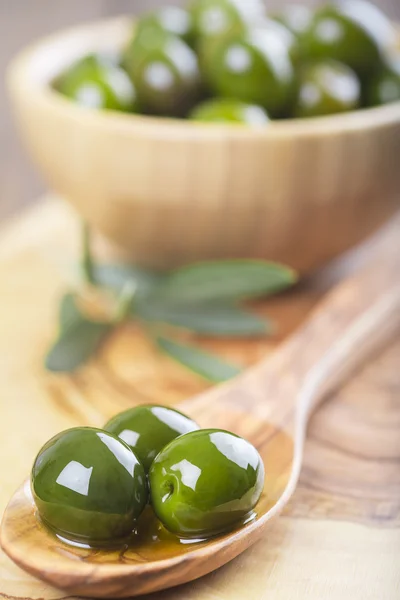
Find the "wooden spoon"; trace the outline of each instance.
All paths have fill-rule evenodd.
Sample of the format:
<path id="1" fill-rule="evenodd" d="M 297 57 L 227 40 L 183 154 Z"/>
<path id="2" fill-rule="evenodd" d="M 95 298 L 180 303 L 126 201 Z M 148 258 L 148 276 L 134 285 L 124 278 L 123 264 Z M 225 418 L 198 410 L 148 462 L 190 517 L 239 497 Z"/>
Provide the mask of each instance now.
<path id="1" fill-rule="evenodd" d="M 252 520 L 229 534 L 204 542 L 185 543 L 168 534 L 150 514 L 145 515 L 138 534 L 129 546 L 115 550 L 97 550 L 82 546 L 68 545 L 47 530 L 36 517 L 28 481 L 17 491 L 6 509 L 1 528 L 1 544 L 5 552 L 19 565 L 32 574 L 73 595 L 122 598 L 148 593 L 191 581 L 216 569 L 237 556 L 256 541 L 264 532 L 269 522 L 284 508 L 294 491 L 300 474 L 306 427 L 310 414 L 317 404 L 360 364 L 372 350 L 376 350 L 400 328 L 400 237 L 397 225 L 371 249 L 377 261 L 366 270 L 343 283 L 331 293 L 305 325 L 271 357 L 232 382 L 183 403 L 178 407 L 205 426 L 229 429 L 250 440 L 259 450 L 265 463 L 266 483 L 264 492 Z"/>

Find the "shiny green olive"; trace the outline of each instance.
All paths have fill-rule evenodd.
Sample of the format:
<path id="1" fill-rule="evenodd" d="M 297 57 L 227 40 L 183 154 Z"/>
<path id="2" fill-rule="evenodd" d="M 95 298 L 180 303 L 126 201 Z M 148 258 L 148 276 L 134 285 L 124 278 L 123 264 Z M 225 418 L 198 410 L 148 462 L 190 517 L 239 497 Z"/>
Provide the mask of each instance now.
<path id="1" fill-rule="evenodd" d="M 272 14 L 271 18 L 279 22 L 285 26 L 297 37 L 301 39 L 305 32 L 307 32 L 312 22 L 313 16 L 313 12 L 310 7 L 299 4 L 289 4 L 284 6 L 280 12 Z"/>
<path id="2" fill-rule="evenodd" d="M 213 429 L 189 433 L 176 439 L 169 444 L 158 454 L 151 467 L 149 477 L 152 506 L 158 518 L 168 530 L 182 537 L 206 538 L 228 530 L 249 518 L 261 495 L 264 483 L 264 468 L 262 460 L 256 449 L 247 441 L 229 432 Z"/>
<path id="3" fill-rule="evenodd" d="M 393 102 L 400 101 L 400 55 L 389 62 L 388 63 L 383 70 L 375 74 L 365 83 L 364 94 L 364 99 L 367 106 L 376 106 Z"/>
<path id="4" fill-rule="evenodd" d="M 346 112 L 355 109 L 360 105 L 361 87 L 357 76 L 354 71 L 347 66 L 336 61 L 322 61 L 303 68 L 300 78 L 297 102 L 294 111 L 295 117 L 311 117 Z"/>
<path id="5" fill-rule="evenodd" d="M 287 105 L 291 103 L 294 92 L 294 71 L 287 44 L 277 32 L 271 29 L 267 31 L 255 28 L 244 34 L 220 40 L 214 47 L 212 51 L 203 64 L 203 73 L 211 91 L 217 96 L 237 99 L 245 102 L 262 106 L 273 116 L 278 115 L 286 109 Z"/>
<path id="6" fill-rule="evenodd" d="M 119 437 L 130 446 L 143 465 L 147 473 L 156 455 L 171 441 L 183 434 L 199 429 L 198 425 L 188 417 L 180 412 L 169 407 L 154 405 L 141 405 L 120 413 L 115 416 L 105 425 L 104 429 Z"/>
<path id="7" fill-rule="evenodd" d="M 253 29 L 265 32 L 266 35 L 279 37 L 286 47 L 293 64 L 295 65 L 299 63 L 301 59 L 301 46 L 297 38 L 289 28 L 285 25 L 276 20 L 268 18 L 259 22 Z"/>
<path id="8" fill-rule="evenodd" d="M 236 100 L 222 98 L 218 98 L 205 101 L 197 106 L 190 114 L 190 119 L 203 122 L 232 123 L 238 123 L 256 127 L 259 126 L 264 126 L 269 122 L 269 118 L 265 110 L 261 107 L 257 105 L 249 104 Z"/>
<path id="9" fill-rule="evenodd" d="M 256 23 L 262 18 L 266 16 L 266 12 L 262 0 L 193 0 L 191 7 L 191 12 L 193 19 L 193 26 L 195 35 L 198 40 L 217 38 L 230 34 L 243 33 L 248 25 Z"/>
<path id="10" fill-rule="evenodd" d="M 170 33 L 179 37 L 189 44 L 193 42 L 193 22 L 191 13 L 187 10 L 181 7 L 173 6 L 165 6 L 146 14 L 140 18 L 135 28 L 134 36 L 145 36 L 152 35 L 153 31 L 159 32 L 162 31 Z"/>
<path id="11" fill-rule="evenodd" d="M 162 31 L 150 30 L 147 36 L 139 35 L 126 49 L 123 59 L 123 63 L 135 85 L 140 103 L 144 111 L 148 113 L 169 116 L 183 116 L 194 105 L 201 95 L 201 80 L 197 57 L 193 50 L 180 38 Z"/>
<path id="12" fill-rule="evenodd" d="M 54 86 L 60 93 L 77 103 L 87 108 L 108 109 L 126 112 L 134 112 L 138 110 L 138 105 L 135 87 L 126 72 L 115 64 L 115 56 L 104 56 L 90 55 L 75 64 L 57 79 Z"/>
<path id="13" fill-rule="evenodd" d="M 114 435 L 98 429 L 81 427 L 65 431 L 57 435 L 44 445 L 37 456 L 32 469 L 31 480 L 32 493 L 41 518 L 48 525 L 57 533 L 68 539 L 83 540 L 94 543 L 115 540 L 130 534 L 134 527 L 136 518 L 140 515 L 147 501 L 147 487 L 146 476 L 142 465 L 129 447 Z"/>
<path id="14" fill-rule="evenodd" d="M 381 66 L 385 49 L 393 43 L 394 31 L 390 22 L 382 12 L 375 6 L 363 0 L 342 0 L 336 4 L 323 7 L 317 11 L 309 29 L 303 38 L 305 54 L 311 59 L 333 59 L 345 63 L 361 75 L 365 75 L 377 69 Z"/>

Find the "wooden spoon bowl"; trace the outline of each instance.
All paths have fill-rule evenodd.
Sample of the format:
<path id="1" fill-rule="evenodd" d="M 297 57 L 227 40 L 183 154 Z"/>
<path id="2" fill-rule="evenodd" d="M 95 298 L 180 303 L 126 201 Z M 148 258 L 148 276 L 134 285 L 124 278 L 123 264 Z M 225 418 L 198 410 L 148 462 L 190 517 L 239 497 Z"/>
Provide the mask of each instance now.
<path id="1" fill-rule="evenodd" d="M 397 220 L 391 233 L 377 243 L 375 250 L 376 262 L 365 271 L 345 282 L 332 292 L 306 324 L 271 357 L 232 382 L 183 403 L 178 407 L 204 426 L 229 429 L 248 439 L 257 447 L 265 463 L 266 483 L 263 495 L 251 519 L 236 530 L 211 540 L 186 543 L 167 533 L 148 511 L 131 543 L 113 550 L 102 550 L 66 543 L 46 529 L 37 518 L 28 481 L 19 489 L 9 503 L 2 522 L 0 540 L 4 551 L 20 566 L 34 575 L 74 595 L 122 598 L 156 591 L 190 581 L 216 569 L 237 556 L 256 541 L 264 532 L 270 520 L 282 510 L 295 490 L 301 468 L 306 427 L 311 412 L 324 397 L 339 384 L 374 350 L 389 339 L 400 327 L 400 286 L 397 279 L 400 265 L 400 238 Z"/>
<path id="2" fill-rule="evenodd" d="M 221 418 L 219 425 L 238 430 L 238 419 L 246 418 L 248 432 L 253 432 L 253 441 L 260 440 L 259 448 L 268 475 L 266 488 L 255 511 L 249 518 L 249 523 L 228 534 L 208 541 L 196 540 L 181 540 L 165 530 L 149 508 L 142 514 L 137 532 L 124 546 L 106 550 L 91 548 L 84 544 L 73 544 L 52 533 L 40 520 L 35 507 L 28 480 L 20 487 L 8 505 L 2 524 L 2 545 L 13 560 L 34 575 L 67 590 L 71 593 L 96 597 L 128 597 L 169 587 L 192 580 L 217 568 L 236 556 L 253 542 L 253 538 L 243 539 L 243 533 L 251 528 L 277 505 L 289 482 L 293 457 L 293 443 L 291 437 L 263 421 L 252 421 L 251 417 L 236 412 L 226 419 Z M 73 570 L 73 583 L 71 579 L 71 570 Z"/>

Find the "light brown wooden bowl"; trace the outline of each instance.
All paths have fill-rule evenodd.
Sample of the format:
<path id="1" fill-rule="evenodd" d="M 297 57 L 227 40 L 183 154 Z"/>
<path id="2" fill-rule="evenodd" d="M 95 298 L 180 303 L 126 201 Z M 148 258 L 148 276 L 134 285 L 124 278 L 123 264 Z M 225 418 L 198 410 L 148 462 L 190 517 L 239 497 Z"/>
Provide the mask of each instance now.
<path id="1" fill-rule="evenodd" d="M 332 117 L 274 122 L 264 130 L 228 125 L 207 125 L 183 121 L 87 110 L 72 103 L 51 89 L 49 83 L 55 75 L 80 56 L 94 50 L 119 48 L 127 39 L 131 24 L 130 18 L 122 17 L 72 29 L 47 38 L 19 55 L 10 66 L 8 82 L 20 130 L 32 156 L 51 187 L 73 204 L 79 213 L 109 238 L 126 250 L 136 262 L 157 267 L 165 267 L 200 259 L 228 257 L 261 257 L 284 262 L 304 272 L 312 270 L 360 241 L 392 214 L 400 203 L 400 102 Z"/>

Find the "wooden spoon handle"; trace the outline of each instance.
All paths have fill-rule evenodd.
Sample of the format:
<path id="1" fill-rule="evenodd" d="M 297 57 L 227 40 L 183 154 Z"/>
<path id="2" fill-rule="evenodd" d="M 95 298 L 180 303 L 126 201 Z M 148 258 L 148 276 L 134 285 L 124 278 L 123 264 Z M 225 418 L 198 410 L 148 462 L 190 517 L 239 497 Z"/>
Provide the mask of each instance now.
<path id="1" fill-rule="evenodd" d="M 304 326 L 300 328 L 288 342 L 283 345 L 272 359 L 257 367 L 261 376 L 266 379 L 276 379 L 276 371 L 289 373 L 292 391 L 296 399 L 297 415 L 304 426 L 311 412 L 327 394 L 331 392 L 374 352 L 398 332 L 400 328 L 400 219 L 395 219 L 382 236 L 373 242 L 372 254 L 375 258 L 367 267 L 340 284 L 326 297 Z M 291 401 L 287 399 L 288 389 L 282 390 L 280 400 L 285 404 Z"/>
<path id="2" fill-rule="evenodd" d="M 301 423 L 307 421 L 310 414 L 323 399 L 336 388 L 375 351 L 391 339 L 400 329 L 400 282 L 393 289 L 387 292 L 343 331 L 339 332 L 339 338 L 307 373 L 299 393 L 297 403 L 297 413 Z"/>
<path id="3" fill-rule="evenodd" d="M 303 452 L 307 428 L 308 419 L 312 411 L 328 393 L 334 389 L 366 359 L 372 351 L 388 340 L 394 332 L 400 330 L 400 283 L 391 290 L 387 291 L 381 300 L 377 301 L 348 327 L 344 331 L 340 330 L 338 339 L 308 372 L 296 398 L 296 406 L 294 411 L 288 413 L 292 418 L 283 423 L 285 429 L 290 429 L 294 439 L 293 460 L 290 478 L 283 494 L 272 512 L 279 512 L 285 505 L 295 490 L 300 475 L 303 459 Z M 334 306 L 328 301 L 327 306 Z"/>

